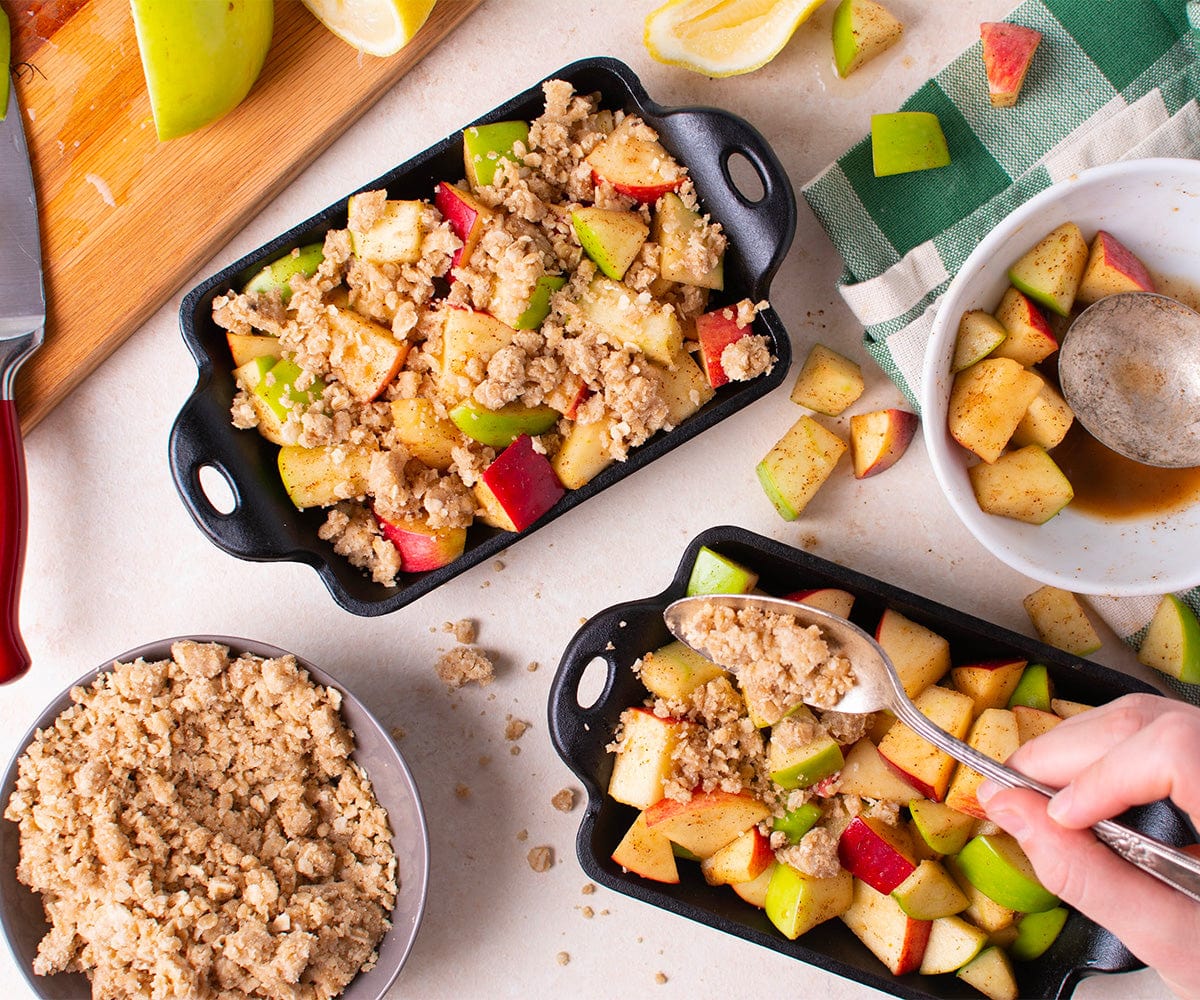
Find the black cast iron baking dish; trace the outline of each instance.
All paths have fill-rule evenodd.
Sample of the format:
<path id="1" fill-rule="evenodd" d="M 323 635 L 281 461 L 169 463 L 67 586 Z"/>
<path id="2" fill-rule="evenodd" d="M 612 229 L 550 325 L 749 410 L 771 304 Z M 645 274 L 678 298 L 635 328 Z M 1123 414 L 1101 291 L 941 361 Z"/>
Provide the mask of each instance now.
<path id="1" fill-rule="evenodd" d="M 190 515 L 210 540 L 230 554 L 253 561 L 301 561 L 314 567 L 338 604 L 356 615 L 371 616 L 394 611 L 511 544 L 517 535 L 478 524 L 470 529 L 465 555 L 443 568 L 418 574 L 403 574 L 395 587 L 376 585 L 316 536 L 326 514 L 318 509 L 299 511 L 289 501 L 276 470 L 276 447 L 254 432 L 237 430 L 230 424 L 230 406 L 235 390 L 225 333 L 212 321 L 212 299 L 231 288 L 240 289 L 253 274 L 297 245 L 321 240 L 328 229 L 346 227 L 346 197 L 200 283 L 183 298 L 180 315 L 181 333 L 199 368 L 198 383 L 174 423 L 168 442 L 173 479 Z M 572 63 L 547 78 L 569 80 L 579 93 L 600 93 L 602 106 L 638 114 L 659 131 L 663 144 L 689 169 L 704 209 L 722 223 L 729 237 L 725 290 L 713 303 L 768 299 L 771 282 L 790 246 L 796 225 L 796 202 L 787 174 L 765 139 L 745 120 L 712 107 L 665 108 L 651 101 L 633 71 L 616 59 L 594 58 Z M 758 314 L 754 329 L 770 338 L 777 363 L 768 375 L 723 387 L 703 409 L 670 433 L 660 434 L 562 500 L 524 535 L 583 502 L 771 391 L 783 381 L 791 360 L 790 340 L 777 314 L 769 308 Z M 391 198 L 431 199 L 438 180 L 457 180 L 464 174 L 460 130 L 362 188 L 371 191 L 385 186 Z M 536 116 L 544 109 L 541 81 L 471 124 Z M 231 487 L 235 507 L 228 513 L 218 512 L 200 484 L 200 471 L 213 467 Z M 737 187 L 729 163 L 736 155 L 748 160 L 762 185 L 762 196 L 753 201 Z"/>
<path id="2" fill-rule="evenodd" d="M 707 886 L 696 865 L 680 864 L 680 885 L 657 884 L 625 871 L 609 857 L 636 816 L 636 810 L 606 798 L 613 757 L 606 750 L 622 709 L 643 702 L 646 690 L 628 667 L 636 658 L 672 639 L 661 617 L 666 605 L 683 595 L 697 551 L 705 545 L 760 572 L 760 589 L 777 596 L 797 589 L 841 588 L 856 595 L 851 619 L 870 633 L 887 606 L 948 638 L 954 664 L 1012 655 L 1048 665 L 1060 696 L 1090 704 L 1106 702 L 1127 693 L 1154 691 L 1142 682 L 781 543 L 735 527 L 723 526 L 707 530 L 689 543 L 671 583 L 662 593 L 602 610 L 579 629 L 563 655 L 550 692 L 549 727 L 557 752 L 585 786 L 588 800 L 577 838 L 577 854 L 590 879 L 634 898 L 896 996 L 920 1000 L 977 995 L 951 975 L 894 977 L 839 920 L 828 921 L 792 943 L 776 931 L 764 914 L 727 889 Z M 1055 945 L 1038 961 L 1015 963 L 1022 998 L 1067 998 L 1081 978 L 1095 973 L 1135 970 L 1142 965 L 1112 934 L 1073 912 Z M 1133 811 L 1124 819 L 1148 833 L 1176 846 L 1195 842 L 1195 832 L 1176 809 L 1162 802 Z M 598 657 L 607 669 L 602 692 L 589 707 L 580 707 L 580 683 Z"/>

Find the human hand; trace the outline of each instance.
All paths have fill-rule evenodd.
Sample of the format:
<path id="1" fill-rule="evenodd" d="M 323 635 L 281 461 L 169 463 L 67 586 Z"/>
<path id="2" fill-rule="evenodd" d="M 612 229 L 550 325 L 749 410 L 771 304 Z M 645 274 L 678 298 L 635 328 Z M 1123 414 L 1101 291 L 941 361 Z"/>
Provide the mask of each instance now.
<path id="1" fill-rule="evenodd" d="M 1200 709 L 1167 698 L 1133 694 L 1070 718 L 1018 750 L 1007 762 L 1015 769 L 1060 791 L 1051 799 L 1025 789 L 1005 789 L 987 780 L 979 789 L 979 800 L 992 820 L 1018 840 L 1046 888 L 1119 937 L 1132 952 L 1158 972 L 1170 988 L 1183 998 L 1200 997 L 1200 963 L 1195 958 L 1200 935 L 1200 905 L 1119 857 L 1094 837 L 1088 828 L 1102 819 L 1112 818 L 1132 806 L 1169 798 L 1197 825 L 1200 812 Z"/>

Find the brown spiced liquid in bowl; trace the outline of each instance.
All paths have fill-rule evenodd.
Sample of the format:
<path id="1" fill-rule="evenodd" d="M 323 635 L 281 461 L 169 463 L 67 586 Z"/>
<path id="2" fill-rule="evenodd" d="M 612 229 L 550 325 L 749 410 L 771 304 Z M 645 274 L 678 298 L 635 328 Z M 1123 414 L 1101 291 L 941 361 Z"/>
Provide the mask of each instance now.
<path id="1" fill-rule="evenodd" d="M 1073 510 L 1110 520 L 1171 513 L 1200 500 L 1200 466 L 1187 468 L 1162 468 L 1145 465 L 1111 450 L 1096 439 L 1076 420 L 1061 443 L 1051 451 L 1052 456 L 1074 489 Z M 1157 290 L 1200 312 L 1200 288 L 1184 282 L 1155 275 Z M 1058 388 L 1057 352 L 1035 368 Z M 1076 313 L 1066 320 L 1048 314 L 1047 318 L 1060 342 Z"/>

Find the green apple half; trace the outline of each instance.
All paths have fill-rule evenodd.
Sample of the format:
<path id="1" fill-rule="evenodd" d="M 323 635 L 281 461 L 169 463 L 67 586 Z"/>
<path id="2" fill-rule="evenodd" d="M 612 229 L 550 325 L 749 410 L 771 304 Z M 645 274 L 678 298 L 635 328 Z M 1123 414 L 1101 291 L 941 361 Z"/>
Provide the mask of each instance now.
<path id="1" fill-rule="evenodd" d="M 167 140 L 187 134 L 224 116 L 244 99 L 259 76 L 271 42 L 274 11 L 273 0 L 172 0 L 131 0 L 136 35 L 159 140 Z"/>
<path id="2" fill-rule="evenodd" d="M 1059 899 L 1040 883 L 1028 858 L 1014 839 L 1006 834 L 987 834 L 974 837 L 956 857 L 959 868 L 972 885 L 1001 906 L 1024 913 L 1034 913 L 1049 910 L 1058 905 Z"/>
<path id="3" fill-rule="evenodd" d="M 747 594 L 754 589 L 758 581 L 757 573 L 714 551 L 706 546 L 702 546 L 697 554 L 686 590 L 687 596 L 710 594 Z"/>

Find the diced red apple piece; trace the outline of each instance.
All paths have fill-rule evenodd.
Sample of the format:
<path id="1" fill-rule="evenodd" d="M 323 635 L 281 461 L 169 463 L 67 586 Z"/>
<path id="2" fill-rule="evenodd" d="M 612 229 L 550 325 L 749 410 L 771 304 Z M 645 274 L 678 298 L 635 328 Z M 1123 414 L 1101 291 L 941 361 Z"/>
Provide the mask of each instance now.
<path id="1" fill-rule="evenodd" d="M 613 800 L 644 810 L 663 798 L 664 782 L 673 771 L 672 754 L 681 736 L 685 723 L 671 718 L 662 718 L 645 709 L 634 707 L 621 713 L 621 735 L 607 792 Z"/>
<path id="2" fill-rule="evenodd" d="M 715 392 L 698 363 L 688 351 L 680 351 L 671 365 L 665 366 L 653 361 L 648 363 L 660 380 L 662 397 L 668 408 L 668 423 L 670 427 L 675 427 L 697 412 L 714 396 Z"/>
<path id="3" fill-rule="evenodd" d="M 790 395 L 792 402 L 830 416 L 837 416 L 860 397 L 865 387 L 860 365 L 819 343 L 813 345 L 801 369 Z"/>
<path id="4" fill-rule="evenodd" d="M 1026 367 L 1032 366 L 1054 353 L 1059 345 L 1048 323 L 1038 307 L 1029 297 L 1011 286 L 1004 294 L 996 311 L 996 318 L 1006 331 L 1006 336 L 993 350 L 991 356 L 1009 358 Z"/>
<path id="5" fill-rule="evenodd" d="M 1015 105 L 1037 48 L 1041 40 L 1041 33 L 1031 28 L 1006 22 L 985 22 L 980 25 L 983 61 L 988 85 L 990 102 L 995 107 L 1009 107 Z"/>
<path id="6" fill-rule="evenodd" d="M 409 518 L 392 521 L 384 518 L 376 512 L 375 516 L 385 537 L 396 547 L 401 557 L 401 569 L 405 572 L 423 572 L 433 570 L 449 564 L 463 554 L 467 532 L 465 527 L 433 529 L 419 519 Z"/>
<path id="7" fill-rule="evenodd" d="M 706 881 L 711 885 L 735 884 L 749 882 L 758 877 L 774 860 L 774 853 L 766 836 L 756 827 L 751 827 L 732 841 L 701 861 L 701 871 Z"/>
<path id="8" fill-rule="evenodd" d="M 710 385 L 715 389 L 727 384 L 730 380 L 721 362 L 722 355 L 726 347 L 753 333 L 751 326 L 738 326 L 737 313 L 733 307 L 728 306 L 697 316 L 695 322 L 696 337 L 700 345 L 701 365 Z"/>
<path id="9" fill-rule="evenodd" d="M 609 420 L 599 420 L 588 423 L 573 422 L 567 434 L 551 462 L 552 468 L 565 488 L 574 490 L 580 488 L 615 461 L 608 447 L 608 433 L 610 425 Z"/>
<path id="10" fill-rule="evenodd" d="M 1020 743 L 1016 720 L 1013 712 L 1005 709 L 986 709 L 976 720 L 967 739 L 967 744 L 996 761 L 1004 762 L 1019 748 Z M 952 781 L 945 802 L 951 807 L 980 819 L 987 819 L 987 813 L 978 802 L 976 792 L 983 779 L 980 773 L 961 763 Z"/>
<path id="11" fill-rule="evenodd" d="M 949 644 L 946 639 L 890 607 L 883 612 L 876 629 L 875 637 L 893 663 L 907 694 L 912 699 L 946 675 L 951 665 Z"/>
<path id="12" fill-rule="evenodd" d="M 1069 316 L 1089 257 L 1089 249 L 1078 226 L 1071 221 L 1059 226 L 1036 244 L 1009 269 L 1009 279 L 1016 288 L 1061 316 Z"/>
<path id="13" fill-rule="evenodd" d="M 677 863 L 669 840 L 661 834 L 649 829 L 646 824 L 645 815 L 642 811 L 624 836 L 611 856 L 612 860 L 626 870 L 655 881 L 670 884 L 677 884 L 679 879 Z"/>
<path id="14" fill-rule="evenodd" d="M 873 476 L 888 469 L 904 454 L 912 439 L 918 423 L 917 414 L 894 408 L 852 415 L 850 422 L 850 446 L 855 478 L 861 479 Z"/>
<path id="15" fill-rule="evenodd" d="M 410 347 L 408 340 L 397 340 L 389 329 L 362 317 L 354 311 L 334 308 L 329 314 L 329 325 L 332 344 L 330 352 L 330 366 L 357 400 L 367 402 L 376 399 L 392 381 L 406 360 Z"/>
<path id="16" fill-rule="evenodd" d="M 951 435 L 957 442 L 990 464 L 998 459 L 1031 403 L 1043 386 L 1043 379 L 1011 358 L 989 357 L 955 375 L 949 402 L 948 425 Z"/>
<path id="17" fill-rule="evenodd" d="M 969 696 L 975 702 L 976 715 L 989 708 L 1003 708 L 1007 706 L 1009 698 L 1017 686 L 1027 663 L 1025 659 L 1000 659 L 959 666 L 951 671 L 952 682 L 957 690 Z"/>
<path id="18" fill-rule="evenodd" d="M 905 780 L 916 788 L 922 797 L 940 802 L 944 799 L 955 768 L 955 760 L 901 722 L 891 727 L 879 746 L 880 756 Z M 975 704 L 967 694 L 930 684 L 914 700 L 914 705 L 938 727 L 959 739 L 968 732 L 975 710 Z"/>
<path id="19" fill-rule="evenodd" d="M 711 792 L 695 792 L 687 803 L 668 798 L 662 798 L 646 810 L 647 825 L 702 859 L 709 857 L 769 815 L 770 811 L 766 805 L 751 795 L 715 790 Z"/>
<path id="20" fill-rule="evenodd" d="M 454 232 L 464 243 L 457 253 L 454 262 L 455 268 L 468 261 L 494 212 L 479 202 L 470 192 L 444 181 L 438 184 L 435 195 L 435 204 Z"/>
<path id="21" fill-rule="evenodd" d="M 513 527 L 508 530 L 524 531 L 552 508 L 565 493 L 547 458 L 533 449 L 531 437 L 523 434 L 510 445 L 485 469 L 478 485 L 480 494 L 487 491 Z"/>
<path id="22" fill-rule="evenodd" d="M 840 835 L 838 846 L 839 860 L 845 869 L 880 892 L 889 894 L 908 877 L 916 867 L 906 833 L 901 827 L 894 827 L 872 817 L 856 816 Z"/>
<path id="23" fill-rule="evenodd" d="M 845 762 L 836 780 L 836 786 L 839 792 L 904 804 L 920 797 L 920 792 L 889 765 L 869 738 L 864 738 L 855 743 L 846 755 Z M 816 788 L 820 795 L 820 784 Z"/>
<path id="24" fill-rule="evenodd" d="M 930 937 L 931 922 L 909 917 L 891 896 L 881 893 L 862 880 L 855 879 L 852 904 L 841 917 L 845 924 L 894 975 L 904 975 L 919 970 Z"/>
<path id="25" fill-rule="evenodd" d="M 1075 301 L 1085 306 L 1112 294 L 1143 291 L 1156 292 L 1156 285 L 1147 268 L 1135 254 L 1108 232 L 1099 230 L 1093 242 Z"/>
<path id="26" fill-rule="evenodd" d="M 663 195 L 680 187 L 685 177 L 684 172 L 659 141 L 637 136 L 633 120 L 628 118 L 618 125 L 609 136 L 588 154 L 586 161 L 591 168 L 594 183 L 607 185 L 641 203 L 653 203 Z"/>
<path id="27" fill-rule="evenodd" d="M 955 857 L 944 858 L 945 866 L 968 899 L 969 905 L 961 916 L 992 936 L 1010 927 L 1016 922 L 1017 912 L 1001 905 L 976 888 L 961 870 Z"/>
<path id="28" fill-rule="evenodd" d="M 785 595 L 783 599 L 805 604 L 812 607 L 827 611 L 842 618 L 848 618 L 854 603 L 854 596 L 847 591 L 837 588 L 819 588 L 811 590 L 798 590 Z"/>

